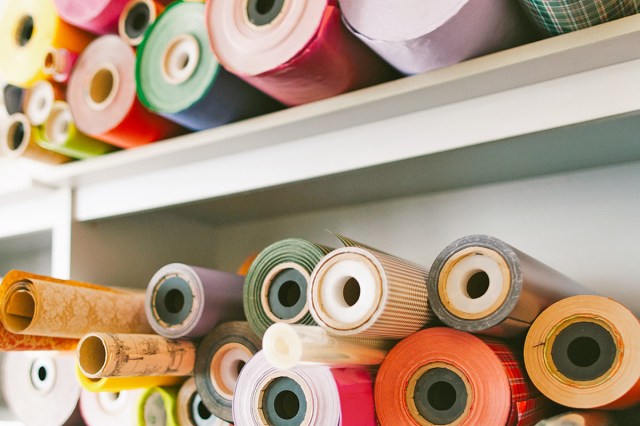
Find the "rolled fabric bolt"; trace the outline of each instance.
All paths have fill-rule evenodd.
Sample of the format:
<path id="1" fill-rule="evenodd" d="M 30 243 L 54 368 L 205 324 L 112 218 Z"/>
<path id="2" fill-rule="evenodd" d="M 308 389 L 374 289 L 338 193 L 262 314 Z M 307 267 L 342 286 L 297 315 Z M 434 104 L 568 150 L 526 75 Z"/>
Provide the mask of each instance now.
<path id="1" fill-rule="evenodd" d="M 373 403 L 373 384 L 368 371 L 362 368 L 331 368 L 320 366 L 289 370 L 280 370 L 271 366 L 262 352 L 258 352 L 246 365 L 239 376 L 233 404 L 233 417 L 236 425 L 281 425 L 288 424 L 338 426 L 363 426 L 376 425 Z"/>
<path id="2" fill-rule="evenodd" d="M 74 65 L 78 58 L 78 54 L 63 48 L 50 48 L 47 52 L 44 59 L 43 72 L 55 81 L 62 83 L 67 83 Z"/>
<path id="3" fill-rule="evenodd" d="M 146 390 L 140 398 L 138 402 L 138 426 L 181 426 L 177 418 L 177 388 L 155 387 Z"/>
<path id="4" fill-rule="evenodd" d="M 186 378 L 179 376 L 153 376 L 131 377 L 113 377 L 92 379 L 85 375 L 76 363 L 75 373 L 77 380 L 83 388 L 91 392 L 118 392 L 137 389 L 148 388 L 159 386 L 167 386 L 180 385 Z"/>
<path id="5" fill-rule="evenodd" d="M 54 0 L 56 8 L 63 19 L 73 25 L 95 34 L 101 35 L 106 34 L 117 34 L 118 30 L 118 18 L 129 0 L 84 0 L 80 2 L 73 0 Z"/>
<path id="6" fill-rule="evenodd" d="M 24 100 L 26 96 L 27 89 L 17 86 L 11 84 L 7 84 L 3 86 L 3 95 L 4 105 L 7 115 L 24 112 Z"/>
<path id="7" fill-rule="evenodd" d="M 145 35 L 146 30 L 152 25 L 164 9 L 164 5 L 160 2 L 155 0 L 130 0 L 126 5 L 120 15 L 118 22 L 118 32 L 121 38 L 129 44 L 133 46 L 138 46 L 142 41 Z"/>
<path id="8" fill-rule="evenodd" d="M 64 95 L 61 88 L 46 80 L 39 80 L 32 85 L 26 92 L 24 100 L 24 106 L 23 111 L 32 126 L 37 126 L 41 125 L 46 121 L 50 114 L 55 101 L 62 99 Z"/>
<path id="9" fill-rule="evenodd" d="M 380 339 L 354 338 L 333 336 L 319 326 L 291 325 L 284 323 L 276 323 L 269 327 L 263 337 L 263 350 L 268 361 L 277 368 L 284 369 L 289 369 L 306 365 L 328 365 L 334 367 L 360 365 L 375 366 L 381 363 L 389 350 L 393 345 L 392 341 Z"/>
<path id="10" fill-rule="evenodd" d="M 640 323 L 637 317 L 620 303 L 601 296 L 582 295 L 563 299 L 550 306 L 536 319 L 526 337 L 524 349 L 525 363 L 532 381 L 547 397 L 560 404 L 573 408 L 624 409 L 640 403 Z"/>
<path id="11" fill-rule="evenodd" d="M 229 423 L 214 416 L 203 403 L 197 391 L 194 378 L 190 377 L 180 388 L 177 399 L 177 416 L 180 426 L 229 426 Z"/>
<path id="12" fill-rule="evenodd" d="M 213 415 L 225 421 L 232 422 L 232 401 L 239 373 L 245 365 L 261 348 L 261 340 L 252 330 L 247 322 L 234 321 L 219 324 L 199 343 L 194 374 L 196 387 L 204 405 L 210 410 Z"/>
<path id="13" fill-rule="evenodd" d="M 585 411 L 583 412 L 570 412 L 561 414 L 538 422 L 535 426 L 618 426 L 614 416 L 612 413 L 600 411 Z"/>
<path id="14" fill-rule="evenodd" d="M 432 266 L 428 282 L 428 288 L 431 306 L 436 315 L 448 326 L 465 331 L 501 337 L 511 337 L 524 334 L 536 317 L 547 307 L 556 301 L 572 295 L 593 293 L 592 291 L 537 260 L 494 237 L 483 235 L 472 235 L 458 239 L 445 248 L 437 257 Z"/>
<path id="15" fill-rule="evenodd" d="M 147 286 L 145 308 L 147 319 L 151 326 L 157 333 L 169 338 L 190 337 L 202 337 L 220 322 L 244 319 L 242 300 L 243 277 L 236 274 L 176 263 L 164 266 L 156 272 Z"/>
<path id="16" fill-rule="evenodd" d="M 171 340 L 157 335 L 94 333 L 90 333 L 83 337 L 79 342 L 77 351 L 78 363 L 83 373 L 89 378 L 112 377 L 161 376 L 171 375 L 180 376 L 188 376 L 192 374 L 195 362 L 196 347 L 193 342 L 186 340 Z"/>
<path id="17" fill-rule="evenodd" d="M 4 156 L 10 158 L 17 158 L 21 157 L 48 164 L 59 164 L 67 162 L 71 160 L 69 157 L 53 152 L 38 145 L 34 137 L 33 130 L 26 116 L 20 113 L 10 115 L 5 121 L 4 125 L 0 126 L 0 153 Z"/>
<path id="18" fill-rule="evenodd" d="M 137 403 L 143 392 L 142 390 L 133 390 L 114 392 L 93 392 L 83 389 L 80 395 L 80 410 L 84 421 L 87 426 L 110 426 L 114 425 L 123 426 L 137 426 Z"/>

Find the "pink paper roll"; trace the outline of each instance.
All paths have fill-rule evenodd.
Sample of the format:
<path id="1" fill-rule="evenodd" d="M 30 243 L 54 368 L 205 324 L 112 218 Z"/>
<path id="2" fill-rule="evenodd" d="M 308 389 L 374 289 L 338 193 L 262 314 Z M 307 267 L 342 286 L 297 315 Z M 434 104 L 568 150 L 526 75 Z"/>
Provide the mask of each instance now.
<path id="1" fill-rule="evenodd" d="M 57 9 L 62 19 L 71 24 L 90 32 L 97 34 L 118 33 L 118 18 L 129 0 L 54 0 Z"/>

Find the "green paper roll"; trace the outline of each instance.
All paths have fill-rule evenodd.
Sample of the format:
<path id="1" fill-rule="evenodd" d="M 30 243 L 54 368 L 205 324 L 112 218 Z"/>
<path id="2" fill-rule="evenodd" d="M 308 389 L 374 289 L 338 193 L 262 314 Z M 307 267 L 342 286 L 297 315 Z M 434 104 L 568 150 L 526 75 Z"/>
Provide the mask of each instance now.
<path id="1" fill-rule="evenodd" d="M 152 387 L 148 389 L 143 393 L 138 402 L 138 426 L 180 426 L 177 417 L 177 396 L 179 388 Z"/>
<path id="2" fill-rule="evenodd" d="M 281 322 L 310 325 L 316 325 L 308 310 L 307 295 L 307 288 L 311 272 L 323 256 L 329 253 L 333 249 L 304 240 L 291 238 L 277 242 L 264 249 L 257 257 L 253 263 L 247 275 L 243 295 L 245 315 L 252 329 L 261 337 L 269 326 L 276 322 Z"/>

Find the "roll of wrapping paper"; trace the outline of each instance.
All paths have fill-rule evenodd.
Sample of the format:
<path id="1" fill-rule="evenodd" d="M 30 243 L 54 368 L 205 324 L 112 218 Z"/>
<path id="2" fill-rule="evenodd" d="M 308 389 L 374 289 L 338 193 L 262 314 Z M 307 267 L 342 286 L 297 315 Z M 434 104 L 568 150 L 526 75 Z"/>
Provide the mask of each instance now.
<path id="1" fill-rule="evenodd" d="M 547 397 L 565 406 L 577 408 L 624 409 L 640 403 L 640 323 L 637 317 L 622 305 L 610 299 L 598 296 L 585 295 L 571 297 L 560 301 L 547 308 L 534 322 L 526 338 L 524 350 L 526 367 L 533 382 Z"/>
<path id="2" fill-rule="evenodd" d="M 176 263 L 163 266 L 152 278 L 146 290 L 145 310 L 148 322 L 157 333 L 169 338 L 190 337 L 202 337 L 221 321 L 244 320 L 242 298 L 244 277 L 236 274 Z"/>
<path id="3" fill-rule="evenodd" d="M 0 154 L 9 158 L 17 158 L 21 157 L 49 164 L 60 164 L 72 160 L 68 157 L 51 151 L 40 146 L 36 141 L 33 134 L 33 130 L 26 116 L 20 113 L 15 113 L 5 119 L 4 125 L 0 126 Z"/>
<path id="4" fill-rule="evenodd" d="M 156 0 L 130 0 L 126 5 L 121 14 L 118 21 L 118 32 L 120 36 L 124 41 L 133 46 L 138 46 L 142 41 L 146 31 L 155 21 L 165 8 L 164 4 Z"/>
<path id="5" fill-rule="evenodd" d="M 81 1 L 73 0 L 54 0 L 56 8 L 63 19 L 75 26 L 95 34 L 118 34 L 118 20 L 121 13 L 129 0 L 85 0 Z"/>
<path id="6" fill-rule="evenodd" d="M 141 105 L 136 96 L 136 84 L 134 78 L 135 56 L 132 47 L 115 35 L 107 35 L 97 39 L 86 48 L 76 63 L 68 84 L 67 97 L 77 128 L 88 135 L 122 148 L 128 148 L 144 144 L 174 135 L 180 131 L 178 126 L 148 111 Z"/>
<path id="7" fill-rule="evenodd" d="M 436 258 L 430 272 L 428 286 L 431 307 L 439 318 L 448 326 L 465 331 L 503 337 L 509 337 L 524 334 L 539 313 L 557 300 L 577 294 L 593 293 L 562 274 L 494 237 L 483 235 L 472 235 L 458 239 L 444 249 Z"/>
<path id="8" fill-rule="evenodd" d="M 426 280 L 429 272 L 421 266 L 362 245 L 351 240 L 339 236 L 343 243 L 350 246 L 334 250 L 319 261 L 312 274 L 308 289 L 309 309 L 315 321 L 333 334 L 392 339 L 400 339 L 428 325 L 433 325 L 436 319 L 428 305 Z"/>
<path id="9" fill-rule="evenodd" d="M 547 35 L 556 35 L 574 31 L 617 19 L 637 12 L 637 0 L 520 0 L 520 3 L 527 14 L 538 28 Z"/>
<path id="10" fill-rule="evenodd" d="M 167 386 L 178 385 L 185 381 L 184 377 L 176 376 L 156 376 L 134 377 L 114 377 L 95 379 L 89 378 L 83 374 L 79 367 L 76 364 L 76 377 L 81 386 L 85 389 L 91 392 L 115 392 L 160 386 Z"/>
<path id="11" fill-rule="evenodd" d="M 253 253 L 247 257 L 239 267 L 236 272 L 239 275 L 245 276 L 246 277 L 251 266 L 255 260 L 257 256 L 257 253 Z"/>
<path id="12" fill-rule="evenodd" d="M 303 104 L 385 81 L 394 76 L 391 68 L 356 39 L 342 24 L 337 0 L 283 0 L 264 2 L 259 0 L 237 1 L 214 0 L 207 2 L 206 20 L 211 45 L 217 57 L 225 68 L 286 105 Z"/>
<path id="13" fill-rule="evenodd" d="M 362 41 L 398 70 L 405 74 L 417 74 L 457 63 L 467 59 L 512 47 L 526 42 L 532 39 L 525 17 L 516 2 L 509 0 L 466 0 L 451 2 L 436 0 L 408 0 L 398 1 L 376 0 L 339 0 L 347 27 Z"/>
<path id="14" fill-rule="evenodd" d="M 280 369 L 288 369 L 308 365 L 325 365 L 346 367 L 355 365 L 368 366 L 378 366 L 394 343 L 384 339 L 376 339 L 341 337 L 331 335 L 319 326 L 291 325 L 284 323 L 276 323 L 269 327 L 263 337 L 263 351 L 266 357 L 273 366 Z"/>
<path id="15" fill-rule="evenodd" d="M 144 391 L 140 390 L 133 390 L 117 392 L 91 392 L 84 389 L 80 395 L 80 409 L 83 419 L 87 426 L 110 426 L 114 425 L 123 426 L 137 426 L 137 407 L 138 401 Z"/>
<path id="16" fill-rule="evenodd" d="M 535 425 L 537 426 L 617 426 L 618 423 L 612 413 L 600 411 L 585 411 L 583 412 L 571 412 L 562 414 L 546 419 L 542 420 Z"/>
<path id="17" fill-rule="evenodd" d="M 37 80 L 45 77 L 42 68 L 46 54 L 50 48 L 64 48 L 72 52 L 80 53 L 90 41 L 92 37 L 86 33 L 62 21 L 58 16 L 52 0 L 23 0 L 5 2 L 2 15 L 0 15 L 0 75 L 6 82 L 21 86 L 28 87 Z"/>
<path id="18" fill-rule="evenodd" d="M 56 82 L 65 83 L 67 82 L 71 74 L 74 65 L 78 58 L 78 54 L 63 48 L 50 48 L 45 56 L 43 68 L 43 73 Z"/>
<path id="19" fill-rule="evenodd" d="M 245 315 L 252 329 L 261 337 L 268 327 L 275 322 L 298 323 L 308 325 L 315 324 L 309 312 L 307 300 L 307 288 L 311 273 L 313 269 L 323 256 L 330 252 L 330 248 L 301 239 L 292 238 L 279 241 L 265 248 L 257 257 L 251 266 L 246 278 L 243 294 Z"/>
<path id="20" fill-rule="evenodd" d="M 236 425 L 275 425 L 292 424 L 334 426 L 341 425 L 376 426 L 373 402 L 373 384 L 369 373 L 365 368 L 333 369 L 322 366 L 288 370 L 282 370 L 272 367 L 262 352 L 258 352 L 243 369 L 239 377 L 233 403 L 233 417 Z"/>
<path id="21" fill-rule="evenodd" d="M 232 401 L 239 372 L 243 367 L 261 348 L 261 340 L 252 330 L 248 322 L 226 322 L 217 326 L 201 341 L 198 347 L 194 376 L 197 389 L 203 403 L 215 416 L 228 422 L 232 422 Z"/>
<path id="22" fill-rule="evenodd" d="M 18 271 L 12 271 L 3 278 L 0 288 L 0 319 L 9 332 L 22 334 L 74 338 L 79 338 L 92 331 L 108 331 L 122 333 L 150 333 L 151 329 L 144 315 L 144 295 L 136 292 L 121 290 L 70 280 L 58 280 Z"/>
<path id="23" fill-rule="evenodd" d="M 420 331 L 401 341 L 389 353 L 379 369 L 375 386 L 375 398 L 376 412 L 381 425 L 427 425 L 431 424 L 448 425 L 530 425 L 547 416 L 552 405 L 530 384 L 520 357 L 511 347 L 494 339 L 476 336 L 450 328 L 436 327 Z"/>
<path id="24" fill-rule="evenodd" d="M 24 100 L 26 96 L 27 89 L 17 86 L 10 84 L 6 84 L 3 88 L 3 95 L 4 105 L 7 115 L 18 113 L 23 113 L 24 109 Z"/>
<path id="25" fill-rule="evenodd" d="M 177 416 L 177 396 L 178 388 L 172 387 L 154 387 L 146 390 L 138 401 L 138 426 L 181 426 L 178 421 Z"/>
<path id="26" fill-rule="evenodd" d="M 197 391 L 194 378 L 192 377 L 187 380 L 180 388 L 177 398 L 177 415 L 179 426 L 228 426 L 231 424 L 214 416 L 203 403 Z"/>
<path id="27" fill-rule="evenodd" d="M 76 159 L 84 159 L 108 153 L 117 149 L 113 146 L 92 138 L 80 132 L 76 129 L 70 109 L 67 103 L 63 101 L 56 101 L 53 105 L 49 116 L 43 125 L 32 129 L 36 143 L 40 146 L 54 152 Z"/>
<path id="28" fill-rule="evenodd" d="M 17 418 L 21 422 L 28 426 L 56 426 L 65 425 L 74 426 L 82 423 L 78 406 L 80 387 L 73 376 L 74 360 L 72 353 L 40 352 L 24 352 L 18 353 L 10 352 L 4 354 L 0 378 L 4 395 L 9 408 Z"/>
<path id="29" fill-rule="evenodd" d="M 32 126 L 38 126 L 43 124 L 50 115 L 53 105 L 56 100 L 60 100 L 64 98 L 64 90 L 59 84 L 53 84 L 49 81 L 45 80 L 38 80 L 28 89 L 27 89 L 23 103 L 23 112 Z"/>
<path id="30" fill-rule="evenodd" d="M 131 334 L 89 333 L 80 340 L 77 351 L 78 364 L 84 375 L 91 378 L 112 377 L 130 377 L 171 375 L 178 376 L 188 376 L 192 374 L 195 362 L 196 346 L 191 340 L 173 340 L 152 334 Z"/>
<path id="31" fill-rule="evenodd" d="M 139 98 L 147 108 L 193 130 L 202 130 L 279 109 L 281 105 L 221 67 L 213 54 L 208 47 L 207 32 L 204 20 L 205 4 L 197 2 L 178 2 L 171 4 L 150 29 L 139 47 L 136 69 L 136 78 Z"/>

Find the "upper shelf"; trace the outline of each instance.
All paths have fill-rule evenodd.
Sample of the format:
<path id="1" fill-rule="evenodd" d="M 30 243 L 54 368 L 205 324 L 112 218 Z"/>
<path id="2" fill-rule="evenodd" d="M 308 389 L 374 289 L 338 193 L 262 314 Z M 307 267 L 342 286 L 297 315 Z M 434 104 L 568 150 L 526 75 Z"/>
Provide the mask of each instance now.
<path id="1" fill-rule="evenodd" d="M 71 186 L 76 188 L 76 218 L 85 221 L 204 200 L 220 199 L 220 212 L 246 214 L 253 208 L 244 201 L 235 207 L 246 192 L 270 188 L 269 198 L 275 195 L 298 196 L 321 206 L 340 201 L 342 187 L 343 199 L 361 200 L 548 173 L 640 159 L 640 33 L 640 14 L 569 34 L 551 38 L 465 62 L 441 70 L 402 79 L 295 108 L 89 160 L 38 170 L 33 179 L 46 186 Z M 260 208 L 267 213 L 270 208 L 261 203 Z"/>

